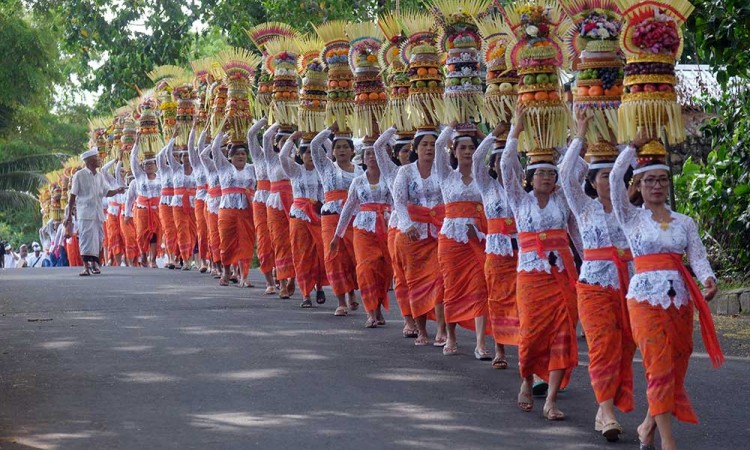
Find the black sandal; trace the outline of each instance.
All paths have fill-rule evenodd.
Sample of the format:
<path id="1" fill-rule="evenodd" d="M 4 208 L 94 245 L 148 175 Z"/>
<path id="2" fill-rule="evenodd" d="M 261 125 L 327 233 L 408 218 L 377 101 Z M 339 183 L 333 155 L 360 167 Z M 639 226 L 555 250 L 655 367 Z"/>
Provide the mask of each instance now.
<path id="1" fill-rule="evenodd" d="M 303 309 L 312 308 L 312 303 L 310 299 L 305 299 L 301 302 L 300 307 L 301 308 L 305 308 Z"/>
<path id="2" fill-rule="evenodd" d="M 318 290 L 316 296 L 316 303 L 319 304 L 324 304 L 326 301 L 326 296 L 324 291 L 322 290 Z"/>

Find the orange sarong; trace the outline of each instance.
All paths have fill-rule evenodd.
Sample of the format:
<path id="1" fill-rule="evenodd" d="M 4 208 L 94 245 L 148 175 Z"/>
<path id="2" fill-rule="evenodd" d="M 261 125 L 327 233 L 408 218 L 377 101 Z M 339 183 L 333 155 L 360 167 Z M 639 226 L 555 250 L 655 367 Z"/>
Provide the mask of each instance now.
<path id="1" fill-rule="evenodd" d="M 162 204 L 159 204 L 159 213 L 162 229 L 164 236 L 164 241 L 166 249 L 175 258 L 179 256 L 179 248 L 177 238 L 177 229 L 175 225 L 175 221 L 171 206 Z"/>
<path id="2" fill-rule="evenodd" d="M 248 271 L 253 255 L 255 236 L 252 209 L 220 208 L 218 216 L 218 229 L 220 237 L 220 245 L 221 263 L 225 266 L 242 263 L 243 273 L 246 266 Z"/>
<path id="3" fill-rule="evenodd" d="M 488 294 L 484 271 L 485 260 L 484 243 L 476 238 L 470 238 L 468 243 L 464 244 L 440 234 L 438 240 L 438 247 L 437 251 L 439 266 L 442 276 L 444 288 L 444 297 L 443 301 L 446 323 L 454 323 L 471 330 L 476 330 L 475 318 L 487 315 L 488 311 Z M 488 327 L 485 331 L 490 331 Z"/>
<path id="4" fill-rule="evenodd" d="M 221 241 L 218 223 L 218 214 L 210 213 L 207 209 L 206 212 L 207 224 L 209 232 L 209 242 L 211 257 L 211 261 L 217 264 L 221 264 Z"/>
<path id="5" fill-rule="evenodd" d="M 492 254 L 487 254 L 484 269 L 487 284 L 489 321 L 494 339 L 497 344 L 512 345 L 518 345 L 519 341 L 520 326 L 516 294 L 517 270 L 517 254 L 510 256 L 504 256 Z"/>
<path id="6" fill-rule="evenodd" d="M 126 223 L 124 215 L 120 215 L 119 222 L 120 220 L 120 227 L 123 239 L 124 247 L 124 252 L 127 259 L 135 262 L 140 253 L 138 243 L 135 223 L 131 219 L 130 223 Z"/>
<path id="7" fill-rule="evenodd" d="M 340 216 L 339 214 L 331 214 L 321 216 L 321 226 L 326 274 L 335 295 L 343 295 L 356 289 L 357 288 L 356 265 L 355 253 L 353 240 L 354 234 L 353 225 L 349 224 L 344 235 L 341 239 L 337 252 L 333 254 L 330 251 L 330 242 L 333 240 Z"/>
<path id="8" fill-rule="evenodd" d="M 65 241 L 65 246 L 67 254 L 69 266 L 84 266 L 83 261 L 80 253 L 79 240 L 78 235 L 74 235 L 70 238 L 70 242 Z"/>
<path id="9" fill-rule="evenodd" d="M 176 230 L 177 240 L 181 257 L 186 260 L 192 257 L 195 248 L 197 237 L 197 228 L 195 220 L 195 215 L 192 211 L 192 208 L 186 210 L 183 202 L 183 207 L 173 207 L 172 210 Z M 182 201 L 185 201 L 184 196 Z"/>
<path id="10" fill-rule="evenodd" d="M 198 253 L 201 261 L 207 260 L 209 252 L 208 235 L 208 229 L 206 215 L 206 204 L 205 200 L 195 199 L 195 211 L 198 246 Z"/>
<path id="11" fill-rule="evenodd" d="M 409 293 L 409 298 L 412 315 L 415 318 L 426 315 L 431 320 L 435 320 L 434 308 L 437 304 L 442 304 L 444 292 L 442 275 L 440 270 L 435 270 L 439 267 L 437 251 L 438 241 L 432 237 L 412 242 L 404 233 L 400 233 L 396 236 L 395 245 L 400 248 L 398 252 L 404 272 Z"/>
<path id="12" fill-rule="evenodd" d="M 267 212 L 265 203 L 257 202 L 253 202 L 252 205 L 257 248 L 257 254 L 260 265 L 260 270 L 263 274 L 272 272 L 275 266 L 273 246 L 268 225 Z"/>
<path id="13" fill-rule="evenodd" d="M 402 316 L 412 316 L 411 306 L 409 300 L 409 293 L 402 264 L 403 257 L 400 253 L 402 248 L 396 245 L 396 240 L 401 231 L 394 227 L 389 229 L 388 234 L 388 248 L 392 263 L 392 268 L 394 275 L 394 291 Z"/>
<path id="14" fill-rule="evenodd" d="M 122 234 L 120 227 L 119 212 L 123 205 L 118 205 L 117 212 L 119 213 L 115 215 L 108 214 L 105 224 L 106 234 L 108 241 L 107 247 L 108 249 L 109 257 L 112 258 L 116 255 L 122 255 L 124 252 L 124 244 Z"/>
<path id="15" fill-rule="evenodd" d="M 354 228 L 354 250 L 357 263 L 356 267 L 357 279 L 359 284 L 360 292 L 366 311 L 375 311 L 381 303 L 385 309 L 389 309 L 388 292 L 393 277 L 391 258 L 387 246 L 387 239 L 382 239 L 377 234 Z"/>
<path id="16" fill-rule="evenodd" d="M 614 405 L 624 412 L 631 412 L 634 408 L 632 363 L 636 347 L 629 332 L 629 320 L 623 316 L 621 292 L 612 288 L 578 282 L 577 286 L 579 315 L 584 330 L 589 352 L 589 373 L 593 389 L 598 403 L 614 399 Z"/>
<path id="17" fill-rule="evenodd" d="M 145 206 L 145 208 L 136 207 L 134 210 L 134 218 L 138 245 L 142 254 L 148 254 L 150 245 L 155 236 L 157 252 L 160 252 L 162 233 L 161 223 L 159 215 L 159 197 L 150 198 L 139 196 L 136 203 L 140 206 Z"/>
<path id="18" fill-rule="evenodd" d="M 274 251 L 276 274 L 278 280 L 294 278 L 295 274 L 294 260 L 292 252 L 292 248 L 290 234 L 290 223 L 286 211 L 277 209 L 269 206 L 267 209 L 268 226 Z"/>
<path id="19" fill-rule="evenodd" d="M 315 289 L 316 285 L 323 287 L 328 284 L 325 273 L 323 254 L 323 245 L 320 222 L 314 223 L 296 218 L 290 218 L 290 235 L 294 269 L 301 293 L 305 297 L 309 296 Z M 277 275 L 277 278 L 284 278 Z"/>
<path id="20" fill-rule="evenodd" d="M 522 377 L 529 377 L 535 374 L 549 382 L 549 372 L 555 370 L 565 370 L 561 387 L 566 387 L 569 383 L 572 370 L 578 363 L 578 351 L 576 339 L 576 329 L 577 317 L 575 288 L 566 282 L 559 282 L 558 276 L 544 272 L 519 272 L 517 283 L 517 300 L 520 323 L 519 356 L 520 373 Z M 552 271 L 557 273 L 557 268 L 553 266 Z"/>

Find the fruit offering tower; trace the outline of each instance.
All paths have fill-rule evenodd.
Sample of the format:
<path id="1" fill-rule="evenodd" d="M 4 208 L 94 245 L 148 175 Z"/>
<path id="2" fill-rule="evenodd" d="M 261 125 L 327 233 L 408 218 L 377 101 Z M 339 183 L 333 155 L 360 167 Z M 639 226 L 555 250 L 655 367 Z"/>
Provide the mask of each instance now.
<path id="1" fill-rule="evenodd" d="M 196 111 L 195 116 L 195 132 L 198 137 L 208 127 L 210 104 L 208 103 L 209 95 L 209 88 L 213 82 L 213 78 L 210 71 L 212 62 L 211 58 L 206 58 L 190 62 L 194 72 L 193 84 L 195 91 L 195 107 Z M 207 140 L 210 140 L 210 135 L 207 135 Z"/>
<path id="2" fill-rule="evenodd" d="M 171 86 L 173 99 L 177 104 L 175 131 L 175 150 L 186 151 L 188 140 L 193 124 L 193 120 L 196 115 L 196 106 L 195 101 L 197 97 L 193 85 L 193 76 L 191 75 L 184 78 L 173 78 L 166 82 Z"/>
<path id="3" fill-rule="evenodd" d="M 297 63 L 297 71 L 302 79 L 302 88 L 300 92 L 300 102 L 297 122 L 299 130 L 304 133 L 319 132 L 325 128 L 327 89 L 327 77 L 320 54 L 324 44 L 317 36 L 308 35 L 298 39 L 297 43 L 300 51 L 300 56 Z"/>
<path id="4" fill-rule="evenodd" d="M 619 37 L 622 27 L 622 20 L 619 9 L 614 0 L 563 0 L 562 7 L 575 24 L 566 35 L 566 41 L 573 67 L 576 72 L 576 84 L 573 92 L 574 110 L 583 110 L 593 116 L 587 135 L 588 146 L 587 159 L 611 158 L 617 156 L 617 151 L 611 143 L 618 130 L 618 119 L 617 114 L 623 90 L 623 70 L 624 62 L 619 49 Z"/>
<path id="5" fill-rule="evenodd" d="M 89 120 L 89 142 L 88 144 L 89 148 L 97 147 L 100 160 L 103 164 L 107 156 L 108 135 L 107 130 L 109 126 L 109 118 L 103 117 L 96 117 Z"/>
<path id="6" fill-rule="evenodd" d="M 331 125 L 335 121 L 342 132 L 350 130 L 355 98 L 353 75 L 348 59 L 350 47 L 345 31 L 346 25 L 345 21 L 334 20 L 314 28 L 321 40 L 325 43 L 322 53 L 324 62 L 328 71 L 328 101 L 326 106 L 327 116 L 327 123 Z"/>
<path id="7" fill-rule="evenodd" d="M 143 161 L 155 158 L 156 154 L 162 149 L 164 142 L 159 132 L 157 113 L 157 101 L 153 97 L 151 93 L 146 93 L 141 99 L 135 119 L 137 120 L 137 131 L 140 136 L 139 141 L 139 149 L 142 156 L 141 160 Z M 130 145 L 129 123 L 126 118 L 122 139 L 123 145 L 123 149 Z"/>
<path id="8" fill-rule="evenodd" d="M 666 156 L 666 150 L 659 140 L 663 131 L 669 143 L 678 144 L 685 140 L 685 128 L 680 107 L 674 87 L 678 81 L 675 75 L 675 64 L 681 54 L 683 46 L 682 26 L 694 9 L 690 3 L 684 0 L 672 0 L 668 2 L 660 2 L 637 0 L 617 0 L 626 22 L 619 41 L 627 59 L 624 82 L 625 88 L 619 112 L 619 141 L 624 142 L 635 138 L 641 128 L 653 142 L 643 147 L 640 156 Z"/>
<path id="9" fill-rule="evenodd" d="M 157 105 L 160 112 L 158 117 L 161 124 L 162 137 L 165 142 L 171 139 L 174 134 L 176 125 L 177 103 L 172 97 L 171 87 L 168 82 L 170 79 L 177 78 L 181 79 L 188 76 L 188 72 L 178 66 L 168 65 L 164 65 L 156 68 L 146 75 L 154 82 Z"/>
<path id="10" fill-rule="evenodd" d="M 485 14 L 491 2 L 487 0 L 431 0 L 433 10 L 438 17 L 438 24 L 442 32 L 439 40 L 442 52 L 447 53 L 445 90 L 443 94 L 445 115 L 443 121 L 447 123 L 457 122 L 472 129 L 475 123 L 481 122 L 481 112 L 484 108 L 483 83 L 480 73 L 479 54 L 481 39 L 475 19 L 481 14 Z"/>
<path id="11" fill-rule="evenodd" d="M 224 121 L 224 115 L 227 101 L 228 87 L 225 81 L 226 74 L 224 72 L 219 61 L 213 60 L 210 71 L 213 77 L 214 81 L 209 87 L 208 92 L 208 97 L 205 103 L 210 104 L 209 120 L 210 132 L 211 136 L 216 136 L 220 132 L 226 130 L 226 124 Z"/>
<path id="12" fill-rule="evenodd" d="M 290 25 L 280 22 L 266 22 L 255 26 L 245 31 L 251 40 L 261 53 L 264 60 L 258 80 L 258 86 L 254 104 L 254 110 L 256 117 L 267 116 L 270 110 L 270 106 L 273 99 L 273 79 L 272 74 L 268 72 L 266 68 L 267 62 L 265 61 L 269 56 L 265 48 L 265 44 L 271 40 L 282 37 L 292 38 L 293 39 L 297 37 L 297 33 Z"/>
<path id="13" fill-rule="evenodd" d="M 224 113 L 224 119 L 230 143 L 246 143 L 246 134 L 252 122 L 252 112 L 250 106 L 250 91 L 257 68 L 261 61 L 260 57 L 240 48 L 231 48 L 219 53 L 217 58 L 220 62 L 225 75 L 225 81 L 228 88 L 227 93 L 227 101 Z"/>
<path id="14" fill-rule="evenodd" d="M 273 74 L 273 98 L 271 103 L 269 116 L 272 122 L 276 122 L 286 126 L 297 125 L 299 104 L 299 87 L 297 79 L 297 63 L 299 55 L 299 46 L 294 38 L 281 37 L 267 42 L 266 46 L 269 56 L 266 60 L 266 69 Z"/>
<path id="15" fill-rule="evenodd" d="M 126 170 L 132 171 L 132 167 L 130 167 L 130 156 L 134 146 L 137 130 L 137 125 L 134 116 L 139 104 L 139 98 L 132 99 L 134 100 L 129 101 L 126 107 L 120 108 L 123 112 L 122 121 L 122 135 L 120 139 L 121 143 L 121 159 Z"/>
<path id="16" fill-rule="evenodd" d="M 387 96 L 378 62 L 378 55 L 384 39 L 382 32 L 375 22 L 350 23 L 345 30 L 350 41 L 349 63 L 355 75 L 355 105 L 352 117 L 352 131 L 360 137 L 372 137 L 378 135 L 378 125 L 384 114 L 387 103 Z"/>
<path id="17" fill-rule="evenodd" d="M 517 70 L 519 77 L 519 99 L 527 108 L 525 127 L 521 143 L 532 163 L 536 161 L 554 161 L 558 158 L 557 149 L 566 146 L 571 119 L 570 114 L 561 97 L 560 69 L 567 64 L 568 59 L 560 37 L 567 32 L 571 24 L 564 16 L 559 4 L 541 0 L 523 1 L 503 11 L 505 18 L 506 31 L 515 41 L 506 53 L 506 62 Z"/>
<path id="18" fill-rule="evenodd" d="M 505 56 L 509 40 L 502 16 L 489 16 L 477 22 L 479 31 L 484 41 L 483 52 L 484 61 L 487 68 L 484 117 L 492 128 L 500 123 L 510 123 L 516 104 L 518 96 L 518 76 L 515 69 L 508 69 Z"/>
<path id="19" fill-rule="evenodd" d="M 408 103 L 409 107 L 409 118 L 412 129 L 427 128 L 434 129 L 439 126 L 444 117 L 444 108 L 443 95 L 445 86 L 443 79 L 441 57 L 436 46 L 437 39 L 435 18 L 432 14 L 406 13 L 402 17 L 402 24 L 407 37 L 401 48 L 401 59 L 408 67 L 410 82 Z"/>
<path id="20" fill-rule="evenodd" d="M 381 70 L 387 75 L 387 90 L 388 100 L 380 125 L 381 131 L 394 125 L 400 134 L 412 132 L 408 117 L 407 105 L 410 82 L 406 66 L 400 58 L 400 47 L 405 40 L 398 15 L 386 14 L 379 18 L 378 25 L 385 36 L 385 40 L 379 52 L 378 57 Z"/>

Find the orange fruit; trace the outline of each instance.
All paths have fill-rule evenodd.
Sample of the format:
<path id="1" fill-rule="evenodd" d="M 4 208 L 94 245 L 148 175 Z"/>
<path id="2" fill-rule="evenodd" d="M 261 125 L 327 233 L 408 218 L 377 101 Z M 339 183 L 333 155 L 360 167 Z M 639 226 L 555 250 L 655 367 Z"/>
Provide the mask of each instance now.
<path id="1" fill-rule="evenodd" d="M 550 91 L 552 92 L 548 92 L 548 96 L 549 100 L 558 100 L 560 99 L 560 95 L 555 91 Z"/>
<path id="2" fill-rule="evenodd" d="M 316 108 L 320 106 L 320 101 L 318 100 L 313 100 L 312 102 L 312 106 Z"/>
<path id="3" fill-rule="evenodd" d="M 331 88 L 335 88 L 339 86 L 338 82 L 334 80 L 329 82 L 329 87 Z"/>
<path id="4" fill-rule="evenodd" d="M 587 87 L 582 86 L 577 88 L 577 95 L 580 96 L 588 96 L 589 94 L 589 88 Z"/>
<path id="5" fill-rule="evenodd" d="M 432 75 L 437 75 L 438 73 L 438 69 L 436 68 L 429 68 L 428 71 L 429 74 Z"/>
<path id="6" fill-rule="evenodd" d="M 494 72 L 488 72 L 487 74 L 487 78 L 486 78 L 488 81 L 496 78 L 496 73 Z"/>
<path id="7" fill-rule="evenodd" d="M 534 94 L 532 93 L 526 93 L 521 96 L 521 101 L 524 102 L 529 102 L 534 100 L 535 98 Z"/>
<path id="8" fill-rule="evenodd" d="M 368 94 L 364 93 L 357 95 L 358 102 L 359 101 L 367 101 L 369 97 L 368 98 Z"/>
<path id="9" fill-rule="evenodd" d="M 604 95 L 604 91 L 602 87 L 600 86 L 591 86 L 589 89 L 589 95 L 592 96 L 600 96 Z"/>
<path id="10" fill-rule="evenodd" d="M 418 69 L 417 70 L 417 75 L 419 76 L 423 76 L 427 74 L 428 72 L 429 71 L 425 68 L 420 68 Z"/>
<path id="11" fill-rule="evenodd" d="M 342 80 L 338 82 L 339 87 L 343 88 L 347 88 L 349 86 L 349 82 L 346 80 Z"/>
<path id="12" fill-rule="evenodd" d="M 368 55 L 367 57 L 367 61 L 370 62 L 377 62 L 377 56 L 373 55 Z"/>
<path id="13" fill-rule="evenodd" d="M 387 100 L 387 94 L 384 92 L 382 92 L 378 94 L 379 99 L 382 100 Z"/>
<path id="14" fill-rule="evenodd" d="M 376 92 L 371 92 L 369 95 L 369 100 L 378 100 L 379 98 L 379 94 Z"/>
<path id="15" fill-rule="evenodd" d="M 540 101 L 548 100 L 549 98 L 548 93 L 544 91 L 540 91 L 535 93 L 534 98 L 535 100 Z"/>

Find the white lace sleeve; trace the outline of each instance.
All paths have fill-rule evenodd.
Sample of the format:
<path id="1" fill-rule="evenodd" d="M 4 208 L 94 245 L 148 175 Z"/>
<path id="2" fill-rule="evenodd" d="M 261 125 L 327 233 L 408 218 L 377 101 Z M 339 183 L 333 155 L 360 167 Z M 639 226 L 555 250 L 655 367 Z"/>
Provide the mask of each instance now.
<path id="1" fill-rule="evenodd" d="M 572 242 L 578 254 L 582 259 L 583 256 L 584 246 L 575 215 L 568 213 L 568 232 Z"/>
<path id="2" fill-rule="evenodd" d="M 454 131 L 453 127 L 446 126 L 437 139 L 435 145 L 435 154 L 434 167 L 439 178 L 439 179 L 444 180 L 451 174 L 452 170 L 450 163 L 448 143 L 449 142 Z"/>
<path id="3" fill-rule="evenodd" d="M 208 146 L 200 152 L 200 158 L 201 162 L 207 173 L 207 174 L 211 174 L 216 172 L 216 167 L 212 160 L 209 156 L 212 150 L 212 146 Z"/>
<path id="4" fill-rule="evenodd" d="M 275 123 L 270 127 L 269 127 L 263 135 L 263 143 L 262 148 L 269 170 L 270 175 L 270 168 L 275 165 L 274 163 L 278 161 L 273 149 L 273 141 L 277 132 L 280 127 L 279 123 Z"/>
<path id="5" fill-rule="evenodd" d="M 485 137 L 476 150 L 472 158 L 472 175 L 481 192 L 485 192 L 491 187 L 493 179 L 489 174 L 485 161 L 489 152 L 494 148 L 495 136 L 491 133 Z"/>
<path id="6" fill-rule="evenodd" d="M 326 129 L 316 135 L 311 142 L 310 149 L 313 162 L 317 172 L 322 180 L 326 178 L 326 174 L 329 173 L 335 169 L 334 164 L 327 154 L 324 144 L 328 139 L 332 130 Z"/>
<path id="7" fill-rule="evenodd" d="M 568 149 L 560 166 L 560 179 L 565 197 L 572 212 L 578 217 L 589 202 L 594 201 L 586 195 L 583 188 L 576 175 L 577 169 L 579 165 L 579 154 L 584 141 L 579 138 L 575 138 Z"/>
<path id="8" fill-rule="evenodd" d="M 301 168 L 293 158 L 291 155 L 292 153 L 292 149 L 296 149 L 296 147 L 293 140 L 287 139 L 279 154 L 279 161 L 284 172 L 291 180 L 302 176 Z"/>
<path id="9" fill-rule="evenodd" d="M 335 234 L 337 237 L 343 237 L 351 220 L 360 204 L 356 191 L 357 185 L 359 178 L 355 178 L 350 187 L 347 199 L 341 211 Z"/>
<path id="10" fill-rule="evenodd" d="M 172 146 L 169 146 L 169 150 L 165 152 L 165 158 L 167 162 L 172 169 L 172 170 L 176 172 L 178 168 L 182 166 L 182 164 L 177 161 L 174 157 L 174 154 L 172 150 L 173 143 L 173 139 L 172 142 Z"/>
<path id="11" fill-rule="evenodd" d="M 376 141 L 373 146 L 376 161 L 379 169 L 388 186 L 392 187 L 394 183 L 398 167 L 388 155 L 387 146 L 397 131 L 395 127 L 391 127 L 382 134 Z"/>
<path id="12" fill-rule="evenodd" d="M 507 142 L 501 158 L 501 169 L 502 177 L 506 191 L 509 205 L 515 214 L 518 209 L 522 200 L 527 194 L 524 190 L 521 182 L 522 174 L 522 169 L 517 150 L 518 146 L 518 140 L 514 138 L 509 138 Z"/>
<path id="13" fill-rule="evenodd" d="M 611 172 L 609 177 L 613 210 L 617 219 L 621 226 L 626 227 L 636 216 L 637 208 L 631 204 L 628 195 L 626 186 L 622 181 L 631 163 L 635 159 L 636 149 L 629 145 L 618 157 Z"/>
<path id="14" fill-rule="evenodd" d="M 223 140 L 224 133 L 220 133 L 214 141 L 212 145 L 212 151 L 213 161 L 218 172 L 221 172 L 228 168 L 231 164 L 221 151 L 221 143 Z"/>
<path id="15" fill-rule="evenodd" d="M 260 129 L 264 127 L 267 123 L 267 119 L 264 117 L 259 120 L 248 130 L 247 137 L 248 149 L 250 153 L 253 163 L 258 162 L 264 159 L 261 147 L 258 140 L 257 135 Z"/>
<path id="16" fill-rule="evenodd" d="M 135 179 L 129 185 L 128 190 L 126 196 L 125 207 L 123 215 L 126 217 L 133 217 L 133 208 L 137 197 L 136 192 L 137 189 Z"/>
<path id="17" fill-rule="evenodd" d="M 146 175 L 139 163 L 138 158 L 139 146 L 137 142 L 132 149 L 129 157 L 130 161 L 131 171 L 135 179 L 140 182 Z"/>
<path id="18" fill-rule="evenodd" d="M 415 226 L 408 212 L 408 186 L 409 182 L 408 175 L 406 170 L 407 166 L 402 166 L 398 172 L 394 182 L 393 195 L 394 207 L 398 215 L 401 229 L 404 230 L 408 230 Z"/>
<path id="19" fill-rule="evenodd" d="M 709 278 L 716 278 L 708 260 L 706 250 L 700 238 L 698 231 L 697 226 L 692 218 L 687 217 L 687 255 L 690 265 L 699 281 L 704 285 Z"/>
<path id="20" fill-rule="evenodd" d="M 200 168 L 200 163 L 198 154 L 195 142 L 195 128 L 192 128 L 189 136 L 187 148 L 188 154 L 188 159 L 192 168 Z M 201 140 L 205 135 L 205 131 L 201 133 Z"/>

